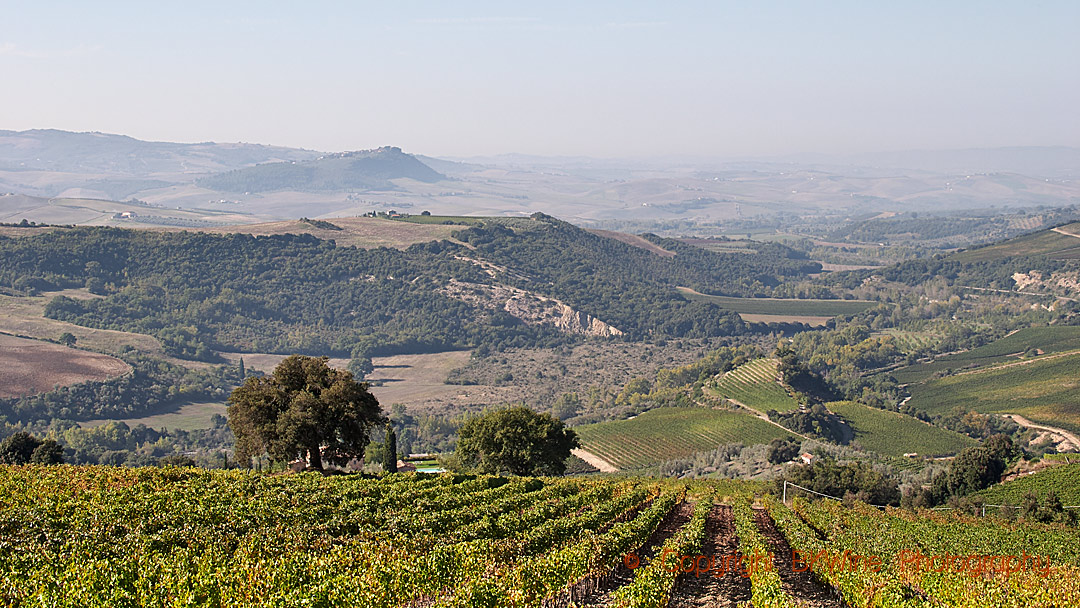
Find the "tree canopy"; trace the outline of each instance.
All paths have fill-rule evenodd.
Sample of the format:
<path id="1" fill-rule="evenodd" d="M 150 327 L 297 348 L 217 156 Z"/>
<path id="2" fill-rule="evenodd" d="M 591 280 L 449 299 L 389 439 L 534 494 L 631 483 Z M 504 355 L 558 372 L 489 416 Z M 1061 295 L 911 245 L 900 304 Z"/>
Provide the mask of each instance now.
<path id="1" fill-rule="evenodd" d="M 550 414 L 535 412 L 524 405 L 491 411 L 468 420 L 461 427 L 455 454 L 464 466 L 486 474 L 541 475 L 562 475 L 565 471 L 565 462 L 571 450 L 579 445 L 576 433 Z"/>
<path id="2" fill-rule="evenodd" d="M 229 423 L 236 437 L 236 457 L 243 460 L 265 453 L 275 460 L 287 461 L 304 457 L 312 468 L 321 469 L 324 455 L 331 464 L 343 465 L 353 458 L 362 457 L 369 438 L 369 430 L 384 421 L 377 399 L 367 390 L 368 384 L 356 382 L 351 373 L 330 368 L 326 357 L 312 357 L 293 355 L 283 360 L 270 376 L 248 378 L 230 394 L 228 411 Z"/>
<path id="3" fill-rule="evenodd" d="M 62 446 L 56 441 L 52 439 L 41 440 L 26 432 L 22 431 L 13 434 L 0 442 L 0 464 L 24 464 L 28 463 L 41 464 L 62 464 L 64 460 L 64 454 Z"/>

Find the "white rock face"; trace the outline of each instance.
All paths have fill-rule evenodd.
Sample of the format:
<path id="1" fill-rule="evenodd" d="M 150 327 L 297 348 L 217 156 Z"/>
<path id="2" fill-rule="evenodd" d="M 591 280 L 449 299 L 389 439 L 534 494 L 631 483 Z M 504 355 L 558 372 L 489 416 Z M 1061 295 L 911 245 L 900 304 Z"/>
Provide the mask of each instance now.
<path id="1" fill-rule="evenodd" d="M 550 325 L 568 333 L 601 337 L 621 336 L 624 332 L 615 327 L 585 313 L 577 310 L 560 301 L 517 288 L 503 285 L 484 285 L 453 280 L 441 291 L 449 296 L 489 310 L 501 309 L 526 323 L 536 325 Z"/>

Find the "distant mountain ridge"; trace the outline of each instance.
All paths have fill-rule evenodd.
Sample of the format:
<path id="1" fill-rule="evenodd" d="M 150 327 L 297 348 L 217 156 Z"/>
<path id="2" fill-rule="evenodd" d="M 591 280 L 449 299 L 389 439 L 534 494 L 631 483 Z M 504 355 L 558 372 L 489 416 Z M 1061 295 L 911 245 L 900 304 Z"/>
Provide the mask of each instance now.
<path id="1" fill-rule="evenodd" d="M 38 129 L 25 131 L 0 130 L 0 169 L 51 171 L 71 173 L 143 176 L 192 173 L 213 173 L 267 162 L 312 160 L 323 154 L 317 151 L 258 144 L 205 142 L 197 143 L 149 142 L 123 135 L 89 132 L 80 133 L 50 129 Z"/>
<path id="2" fill-rule="evenodd" d="M 400 148 L 387 146 L 371 150 L 348 152 L 323 156 L 314 160 L 269 163 L 234 170 L 200 179 L 196 183 L 203 187 L 224 192 L 263 192 L 285 190 L 312 191 L 334 191 L 393 187 L 392 179 L 407 178 L 423 182 L 436 182 L 447 178 L 411 155 L 403 153 Z"/>

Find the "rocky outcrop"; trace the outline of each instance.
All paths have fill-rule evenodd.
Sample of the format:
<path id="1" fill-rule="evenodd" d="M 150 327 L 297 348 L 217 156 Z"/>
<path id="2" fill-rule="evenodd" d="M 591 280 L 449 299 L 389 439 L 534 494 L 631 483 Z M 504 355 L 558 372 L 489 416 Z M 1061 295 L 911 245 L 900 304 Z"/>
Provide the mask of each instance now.
<path id="1" fill-rule="evenodd" d="M 1065 293 L 1070 295 L 1080 293 L 1080 277 L 1074 272 L 1060 272 L 1047 276 L 1035 269 L 1027 273 L 1016 272 L 1012 276 L 1018 291 L 1037 289 L 1047 290 L 1058 295 Z"/>
<path id="2" fill-rule="evenodd" d="M 490 285 L 464 282 L 453 280 L 441 290 L 447 295 L 478 307 L 490 310 L 501 309 L 526 323 L 536 325 L 549 325 L 568 333 L 600 337 L 611 337 L 624 335 L 621 330 L 583 312 L 579 311 L 560 301 L 517 288 L 503 285 Z"/>

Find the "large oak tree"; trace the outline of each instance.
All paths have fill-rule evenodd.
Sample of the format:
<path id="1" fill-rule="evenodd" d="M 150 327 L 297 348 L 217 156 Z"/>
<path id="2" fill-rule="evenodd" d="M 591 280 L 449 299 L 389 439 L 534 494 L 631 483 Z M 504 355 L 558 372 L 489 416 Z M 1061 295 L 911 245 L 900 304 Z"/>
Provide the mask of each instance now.
<path id="1" fill-rule="evenodd" d="M 321 470 L 324 455 L 329 462 L 340 465 L 363 455 L 372 428 L 384 421 L 378 401 L 367 389 L 368 384 L 356 382 L 351 373 L 329 367 L 326 356 L 317 358 L 295 355 L 283 360 L 270 376 L 249 378 L 229 396 L 228 422 L 236 437 L 236 457 L 243 460 L 265 453 L 275 460 L 287 461 L 305 457 L 310 467 Z"/>

